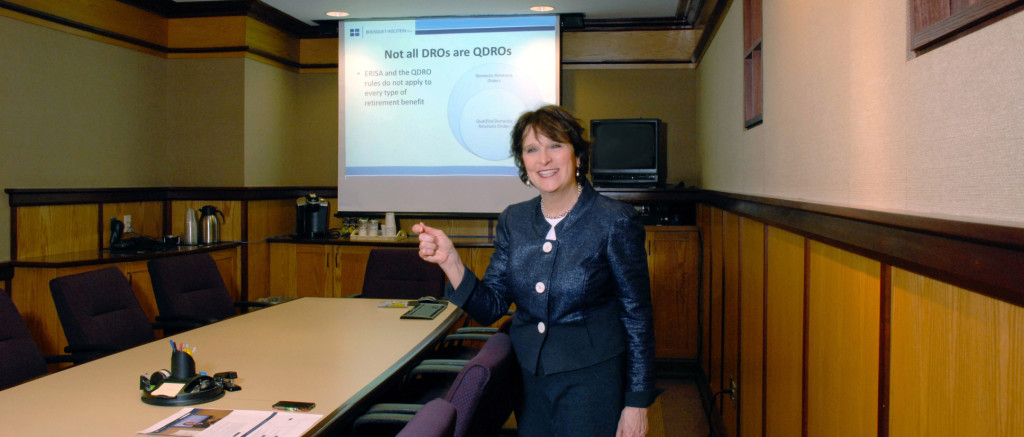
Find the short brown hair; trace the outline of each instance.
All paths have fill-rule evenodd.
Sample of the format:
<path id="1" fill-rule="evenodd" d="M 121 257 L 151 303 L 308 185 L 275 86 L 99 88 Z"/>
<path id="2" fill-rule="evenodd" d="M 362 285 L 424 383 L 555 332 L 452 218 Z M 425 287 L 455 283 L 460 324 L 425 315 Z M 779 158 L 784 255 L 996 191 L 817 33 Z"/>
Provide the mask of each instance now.
<path id="1" fill-rule="evenodd" d="M 580 124 L 578 119 L 567 110 L 557 105 L 547 105 L 536 110 L 523 113 L 519 118 L 511 132 L 511 150 L 521 181 L 527 184 L 528 178 L 522 157 L 523 147 L 523 138 L 528 128 L 533 128 L 535 132 L 555 141 L 570 144 L 573 148 L 574 156 L 579 159 L 579 170 L 581 174 L 586 174 L 589 168 L 590 142 L 583 137 L 584 129 Z"/>

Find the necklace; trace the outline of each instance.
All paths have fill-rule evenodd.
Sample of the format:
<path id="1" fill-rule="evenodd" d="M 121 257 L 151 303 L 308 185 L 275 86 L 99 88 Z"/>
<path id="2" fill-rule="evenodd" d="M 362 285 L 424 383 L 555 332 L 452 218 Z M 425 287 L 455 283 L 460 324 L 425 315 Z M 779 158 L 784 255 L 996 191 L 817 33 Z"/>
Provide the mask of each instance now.
<path id="1" fill-rule="evenodd" d="M 545 218 L 554 220 L 564 218 L 572 209 L 581 194 L 582 190 L 582 185 L 577 182 L 577 195 L 572 204 L 566 210 L 559 214 L 553 216 L 548 213 L 544 205 L 543 196 L 541 199 L 541 206 L 542 212 Z"/>

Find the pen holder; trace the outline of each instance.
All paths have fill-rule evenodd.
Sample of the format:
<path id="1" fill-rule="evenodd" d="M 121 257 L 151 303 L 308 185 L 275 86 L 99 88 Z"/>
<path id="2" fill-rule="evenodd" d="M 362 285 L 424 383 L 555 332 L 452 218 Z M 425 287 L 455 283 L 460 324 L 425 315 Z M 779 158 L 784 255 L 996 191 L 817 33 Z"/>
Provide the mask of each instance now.
<path id="1" fill-rule="evenodd" d="M 182 351 L 173 351 L 171 361 L 171 378 L 181 381 L 184 381 L 196 376 L 195 365 L 194 359 L 189 353 Z"/>

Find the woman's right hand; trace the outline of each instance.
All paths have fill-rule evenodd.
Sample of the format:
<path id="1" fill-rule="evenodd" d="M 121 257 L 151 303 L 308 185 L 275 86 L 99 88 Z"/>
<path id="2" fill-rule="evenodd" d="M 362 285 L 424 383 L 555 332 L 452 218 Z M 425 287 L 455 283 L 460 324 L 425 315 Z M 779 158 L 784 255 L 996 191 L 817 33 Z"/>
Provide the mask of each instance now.
<path id="1" fill-rule="evenodd" d="M 419 242 L 419 256 L 426 261 L 439 265 L 448 277 L 453 286 L 460 284 L 465 268 L 450 238 L 441 230 L 429 227 L 421 222 L 412 226 L 413 232 L 418 234 Z"/>

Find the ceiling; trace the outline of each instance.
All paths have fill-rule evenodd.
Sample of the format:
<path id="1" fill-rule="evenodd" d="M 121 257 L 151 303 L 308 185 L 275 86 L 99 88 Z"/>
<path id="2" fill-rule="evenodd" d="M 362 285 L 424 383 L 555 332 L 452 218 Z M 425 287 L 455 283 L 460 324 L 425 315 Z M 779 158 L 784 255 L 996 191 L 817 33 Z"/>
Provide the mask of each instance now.
<path id="1" fill-rule="evenodd" d="M 307 24 L 316 25 L 317 21 L 338 20 L 324 15 L 330 11 L 343 11 L 351 14 L 344 19 L 359 19 L 442 16 L 538 14 L 529 10 L 530 6 L 554 6 L 554 14 L 582 13 L 587 20 L 609 20 L 620 19 L 684 17 L 691 3 L 700 3 L 692 0 L 489 0 L 261 0 L 265 4 Z M 211 0 L 174 0 L 178 3 L 190 3 Z"/>

